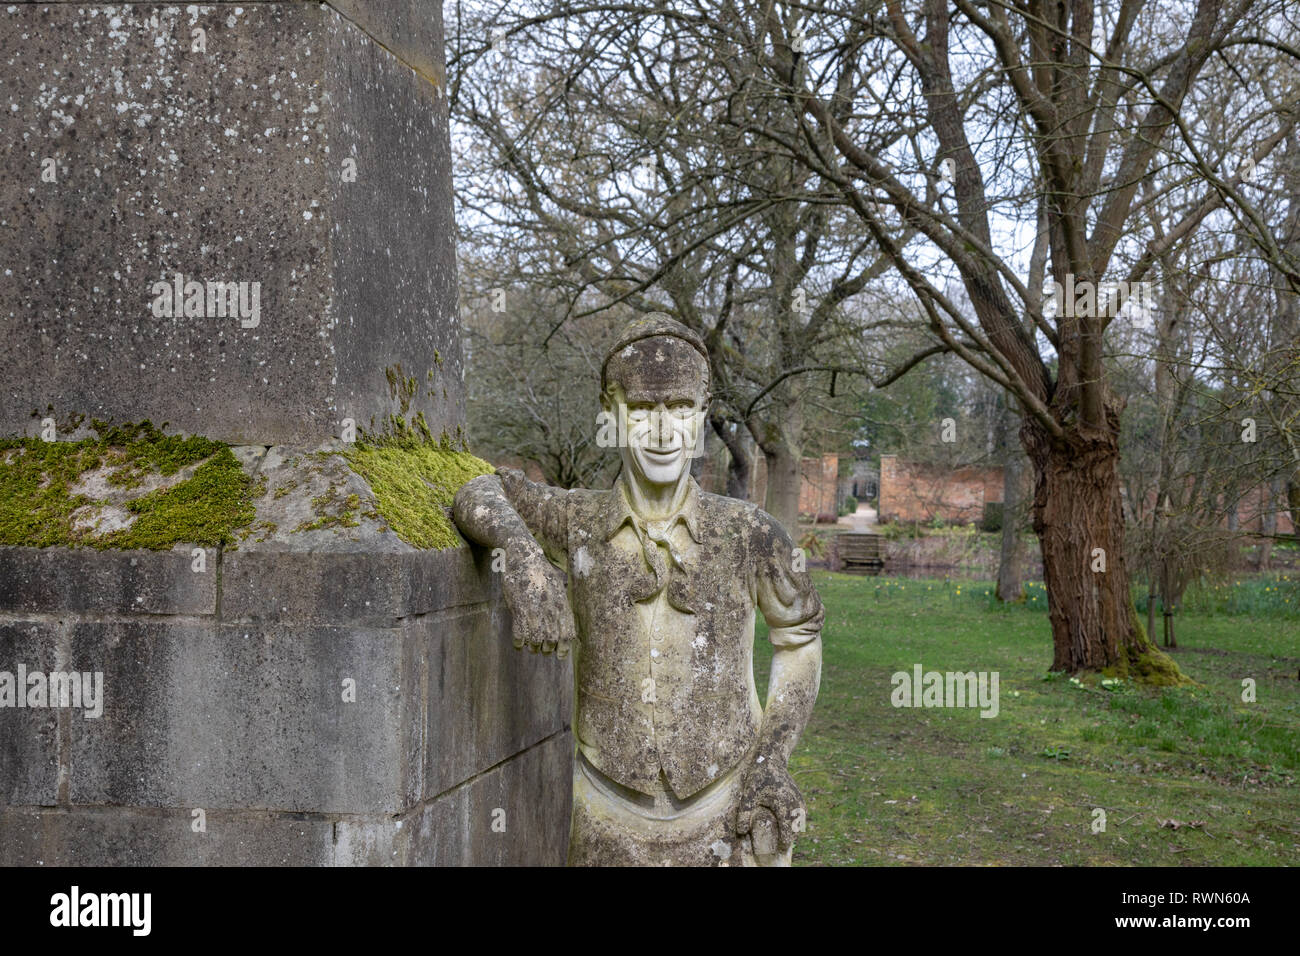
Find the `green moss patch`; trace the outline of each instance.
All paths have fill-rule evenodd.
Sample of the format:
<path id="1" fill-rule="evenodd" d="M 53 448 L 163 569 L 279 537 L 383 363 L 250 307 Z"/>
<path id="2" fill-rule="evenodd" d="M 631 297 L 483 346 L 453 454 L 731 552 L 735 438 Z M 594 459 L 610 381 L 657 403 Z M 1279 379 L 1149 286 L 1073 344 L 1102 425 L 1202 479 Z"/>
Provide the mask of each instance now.
<path id="1" fill-rule="evenodd" d="M 199 436 L 167 436 L 147 420 L 136 424 L 112 426 L 94 421 L 97 437 L 75 442 L 46 442 L 38 438 L 0 438 L 0 544 L 38 547 L 87 545 L 99 548 L 167 550 L 179 542 L 213 546 L 233 542 L 235 530 L 254 520 L 250 482 L 228 445 Z M 128 526 L 101 533 L 92 527 L 78 527 L 79 518 L 92 516 L 112 503 Z M 76 492 L 90 472 L 103 472 L 106 484 L 117 490 L 112 499 Z M 172 477 L 186 467 L 193 472 L 183 480 L 134 496 L 129 493 L 156 476 Z"/>
<path id="2" fill-rule="evenodd" d="M 441 550 L 458 546 L 462 541 L 450 518 L 449 510 L 458 489 L 473 477 L 495 471 L 489 463 L 465 451 L 454 450 L 448 440 L 432 442 L 426 430 L 419 440 L 408 435 L 360 441 L 344 455 L 355 472 L 368 482 L 375 496 L 378 513 L 402 540 L 417 548 Z"/>

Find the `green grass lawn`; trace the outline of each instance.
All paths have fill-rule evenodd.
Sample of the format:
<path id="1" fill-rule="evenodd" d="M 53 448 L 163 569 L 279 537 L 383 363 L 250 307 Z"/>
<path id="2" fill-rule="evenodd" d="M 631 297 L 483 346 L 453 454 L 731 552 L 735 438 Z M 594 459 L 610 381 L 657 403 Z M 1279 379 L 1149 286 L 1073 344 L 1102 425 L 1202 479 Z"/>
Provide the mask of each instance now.
<path id="1" fill-rule="evenodd" d="M 823 680 L 815 712 L 792 760 L 792 771 L 809 804 L 808 829 L 796 846 L 795 864 L 1300 865 L 1300 600 L 1291 581 L 1277 591 L 1261 591 L 1269 582 L 1241 582 L 1249 594 L 1239 600 L 1223 597 L 1179 618 L 1177 662 L 1197 687 L 1157 690 L 1048 675 L 1053 650 L 1042 585 L 1033 586 L 1025 607 L 997 607 L 985 583 L 887 579 L 815 573 L 826 609 Z M 998 671 L 1000 711 L 996 718 L 980 718 L 978 708 L 893 708 L 891 675 L 919 663 L 928 671 Z M 765 694 L 770 645 L 760 639 L 755 657 L 761 697 Z M 1255 680 L 1256 703 L 1242 702 L 1243 677 Z M 1106 811 L 1106 831 L 1093 833 L 1096 808 Z"/>

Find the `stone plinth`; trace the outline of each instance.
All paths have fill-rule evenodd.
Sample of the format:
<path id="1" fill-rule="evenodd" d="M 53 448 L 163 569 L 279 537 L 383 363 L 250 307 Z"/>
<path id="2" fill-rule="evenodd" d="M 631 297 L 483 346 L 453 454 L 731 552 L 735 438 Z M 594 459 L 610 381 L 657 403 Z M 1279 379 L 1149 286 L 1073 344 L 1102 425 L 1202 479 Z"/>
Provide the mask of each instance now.
<path id="1" fill-rule="evenodd" d="M 82 707 L 0 708 L 0 864 L 562 864 L 567 850 L 570 797 L 572 677 L 564 662 L 513 650 L 495 577 L 466 547 L 431 553 L 392 543 L 385 549 L 355 549 L 372 531 L 365 527 L 333 548 L 249 541 L 194 572 L 191 548 L 179 546 L 169 553 L 0 547 L 0 670 L 102 672 L 103 715 L 88 720 Z"/>

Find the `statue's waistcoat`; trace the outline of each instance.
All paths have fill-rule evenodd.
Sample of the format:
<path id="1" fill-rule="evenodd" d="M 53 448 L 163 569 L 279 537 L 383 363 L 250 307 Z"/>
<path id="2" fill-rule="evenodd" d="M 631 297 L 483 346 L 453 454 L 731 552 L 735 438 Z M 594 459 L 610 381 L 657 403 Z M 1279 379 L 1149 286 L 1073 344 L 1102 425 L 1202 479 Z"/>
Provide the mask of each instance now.
<path id="1" fill-rule="evenodd" d="M 570 499 L 569 576 L 579 644 L 576 660 L 577 696 L 576 736 L 585 756 L 595 767 L 621 785 L 649 794 L 662 771 L 676 796 L 689 797 L 741 762 L 755 740 L 762 715 L 753 682 L 752 656 L 756 594 L 743 507 L 726 499 L 695 493 L 689 502 L 690 536 L 684 523 L 671 538 L 680 546 L 648 543 L 641 528 L 629 519 L 617 486 L 612 492 L 577 493 Z"/>

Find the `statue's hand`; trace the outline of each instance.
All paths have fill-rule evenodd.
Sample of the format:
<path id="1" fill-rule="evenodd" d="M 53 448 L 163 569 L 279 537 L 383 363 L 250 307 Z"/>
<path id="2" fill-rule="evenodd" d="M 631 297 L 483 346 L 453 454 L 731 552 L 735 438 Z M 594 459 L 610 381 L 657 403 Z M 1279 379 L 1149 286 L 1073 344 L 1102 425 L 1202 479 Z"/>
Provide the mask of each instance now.
<path id="1" fill-rule="evenodd" d="M 763 760 L 752 765 L 748 771 L 742 785 L 742 793 L 738 808 L 735 829 L 738 836 L 753 832 L 756 852 L 764 852 L 759 846 L 759 815 L 764 811 L 771 814 L 775 821 L 777 833 L 777 849 L 782 853 L 792 845 L 795 833 L 805 830 L 806 805 L 786 766 L 771 760 Z"/>
<path id="2" fill-rule="evenodd" d="M 514 646 L 548 654 L 554 652 L 561 658 L 567 657 L 575 635 L 573 616 L 567 598 L 566 575 L 553 565 L 533 541 L 508 549 L 503 570 L 503 593 L 512 617 L 512 634 Z"/>

